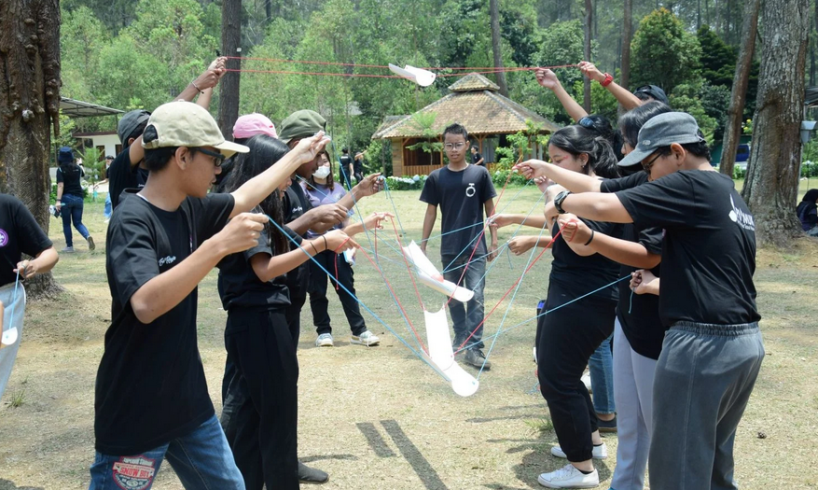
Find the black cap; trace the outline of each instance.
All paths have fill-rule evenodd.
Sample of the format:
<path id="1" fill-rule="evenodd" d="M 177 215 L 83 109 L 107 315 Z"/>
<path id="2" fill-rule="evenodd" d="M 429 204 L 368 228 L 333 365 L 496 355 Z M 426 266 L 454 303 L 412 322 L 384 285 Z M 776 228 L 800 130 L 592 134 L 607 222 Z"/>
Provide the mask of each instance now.
<path id="1" fill-rule="evenodd" d="M 632 93 L 642 100 L 644 100 L 648 97 L 663 103 L 669 106 L 669 100 L 666 94 L 663 89 L 655 85 L 645 85 L 638 88 Z"/>

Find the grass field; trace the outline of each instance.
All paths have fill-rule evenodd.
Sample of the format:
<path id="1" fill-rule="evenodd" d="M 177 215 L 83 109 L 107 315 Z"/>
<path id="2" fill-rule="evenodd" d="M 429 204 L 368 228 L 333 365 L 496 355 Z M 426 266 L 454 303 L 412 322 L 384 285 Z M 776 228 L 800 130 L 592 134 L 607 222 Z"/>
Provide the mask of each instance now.
<path id="1" fill-rule="evenodd" d="M 490 355 L 494 368 L 480 376 L 480 390 L 469 399 L 456 396 L 445 381 L 418 358 L 382 324 L 365 313 L 369 327 L 383 339 L 380 347 L 366 348 L 351 345 L 338 300 L 330 301 L 337 347 L 316 349 L 309 307 L 303 312 L 300 348 L 299 453 L 302 460 L 331 473 L 326 489 L 538 489 L 537 474 L 560 467 L 564 462 L 548 455 L 556 440 L 544 401 L 537 391 L 531 354 L 535 328 L 533 321 L 501 335 Z M 80 239 L 75 254 L 62 256 L 54 275 L 67 291 L 57 300 L 29 303 L 19 358 L 5 394 L 0 402 L 0 490 L 88 488 L 88 468 L 93 458 L 93 405 L 95 377 L 110 316 L 110 300 L 105 273 L 102 204 L 87 205 L 85 219 L 99 247 L 91 254 Z M 818 241 L 798 239 L 790 251 L 760 250 L 755 275 L 767 354 L 758 383 L 736 438 L 736 475 L 742 489 L 818 489 L 817 451 L 813 440 L 818 429 L 818 327 Z M 199 288 L 199 345 L 213 401 L 220 412 L 220 385 L 224 362 L 223 330 L 226 316 L 216 294 L 215 273 L 211 273 Z M 547 253 L 524 278 L 510 309 L 510 294 L 487 323 L 486 335 L 533 317 L 537 301 L 545 295 L 551 259 Z M 402 318 L 379 272 L 360 255 L 355 268 L 359 298 L 406 342 L 417 349 L 415 337 Z M 379 232 L 379 262 L 405 308 L 413 326 L 423 331 L 422 312 L 403 263 L 395 250 L 395 236 L 390 227 Z M 530 256 L 511 257 L 504 252 L 487 274 L 486 309 L 492 308 L 520 275 Z M 407 239 L 419 239 L 424 206 L 417 200 L 418 192 L 394 192 L 395 204 Z M 498 207 L 509 212 L 539 212 L 538 195 L 533 188 L 508 188 Z M 601 478 L 608 482 L 615 464 L 616 436 L 605 436 L 612 458 L 597 464 Z M 362 212 L 393 209 L 385 195 L 377 195 L 362 202 Z M 177 489 L 182 487 L 166 464 L 154 489 Z M 444 298 L 428 289 L 420 292 L 428 310 L 441 306 Z M 64 246 L 60 223 L 52 219 L 50 235 L 58 249 Z M 439 239 L 430 243 L 429 256 L 437 263 Z M 513 226 L 501 231 L 501 245 L 514 233 Z M 367 237 L 359 235 L 360 244 L 371 249 Z"/>

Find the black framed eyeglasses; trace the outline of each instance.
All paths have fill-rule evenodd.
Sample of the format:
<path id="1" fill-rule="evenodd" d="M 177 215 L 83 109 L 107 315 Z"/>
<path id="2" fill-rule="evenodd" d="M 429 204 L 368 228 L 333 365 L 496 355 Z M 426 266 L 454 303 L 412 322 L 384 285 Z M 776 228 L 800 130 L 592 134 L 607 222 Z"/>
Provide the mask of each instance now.
<path id="1" fill-rule="evenodd" d="M 215 167 L 221 167 L 224 162 L 226 158 L 225 155 L 221 154 L 220 152 L 216 152 L 199 147 L 192 149 L 196 151 L 200 152 L 211 157 L 215 160 L 213 162 Z"/>
<path id="2" fill-rule="evenodd" d="M 649 172 L 654 164 L 655 161 L 663 155 L 659 152 L 657 155 L 648 162 L 646 164 L 643 160 L 642 165 L 644 171 Z"/>

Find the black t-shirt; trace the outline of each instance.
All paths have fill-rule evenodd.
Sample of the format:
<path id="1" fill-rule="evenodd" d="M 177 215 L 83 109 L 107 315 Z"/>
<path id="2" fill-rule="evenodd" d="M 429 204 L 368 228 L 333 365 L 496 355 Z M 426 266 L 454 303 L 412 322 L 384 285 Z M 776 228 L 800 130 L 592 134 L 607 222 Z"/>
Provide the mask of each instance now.
<path id="1" fill-rule="evenodd" d="M 242 253 L 232 254 L 224 258 L 218 266 L 220 270 L 218 280 L 219 290 L 224 308 L 229 311 L 233 308 L 244 307 L 285 307 L 290 305 L 289 295 L 284 276 L 280 276 L 268 282 L 262 282 L 258 277 L 252 267 L 250 261 L 256 254 L 264 254 L 270 257 L 274 256 L 273 245 L 268 237 L 267 233 L 261 233 L 258 245 Z"/>
<path id="2" fill-rule="evenodd" d="M 355 159 L 353 162 L 353 169 L 355 174 L 359 175 L 363 175 L 363 160 L 361 159 Z"/>
<path id="3" fill-rule="evenodd" d="M 475 247 L 475 257 L 486 254 L 485 233 L 476 244 L 475 239 L 483 232 L 483 226 L 470 226 L 479 223 L 484 224 L 484 203 L 497 195 L 489 173 L 484 167 L 470 165 L 461 171 L 453 171 L 446 167 L 435 170 L 429 176 L 425 183 L 419 201 L 440 207 L 441 215 L 441 230 L 444 234 L 441 239 L 441 256 L 454 256 L 462 252 L 470 255 Z M 445 234 L 469 226 L 456 233 Z"/>
<path id="4" fill-rule="evenodd" d="M 480 162 L 482 158 L 481 154 L 479 152 L 472 154 L 472 163 L 477 165 L 479 161 L 479 165 L 481 166 L 485 166 L 485 162 Z"/>
<path id="5" fill-rule="evenodd" d="M 599 254 L 584 256 L 577 255 L 561 236 L 554 241 L 552 248 L 553 258 L 550 276 L 550 282 L 559 283 L 563 291 L 578 297 L 613 282 L 618 278 L 619 264 Z M 622 233 L 622 225 L 618 224 L 599 222 L 582 219 L 584 223 L 596 232 L 605 234 L 613 237 L 620 238 Z M 594 297 L 616 301 L 618 295 L 617 288 L 611 286 L 595 293 Z M 559 230 L 556 222 L 552 230 L 553 237 Z"/>
<path id="6" fill-rule="evenodd" d="M 22 252 L 31 256 L 35 256 L 52 246 L 52 243 L 40 227 L 31 213 L 19 199 L 10 195 L 0 193 L 0 287 L 16 281 L 17 274 L 13 272 L 17 265 L 22 259 Z"/>
<path id="7" fill-rule="evenodd" d="M 341 155 L 340 160 L 341 168 L 343 173 L 346 174 L 349 172 L 349 167 L 352 162 L 352 158 L 348 155 Z M 347 182 L 343 182 L 344 185 Z"/>
<path id="8" fill-rule="evenodd" d="M 658 308 L 659 297 L 652 294 L 637 295 L 631 291 L 628 280 L 619 283 L 619 297 L 617 307 L 617 315 L 625 335 L 633 350 L 643 356 L 653 359 L 658 359 L 667 327 L 661 321 Z M 631 223 L 626 223 L 623 229 L 623 239 L 641 244 L 651 253 L 661 255 L 664 232 L 660 227 L 641 228 Z M 634 187 L 648 182 L 648 174 L 642 170 L 626 177 L 604 180 L 601 184 L 601 192 L 616 192 Z M 625 265 L 621 265 L 619 277 L 632 274 L 637 268 Z M 655 276 L 660 277 L 661 264 L 650 270 Z"/>
<path id="9" fill-rule="evenodd" d="M 82 176 L 84 176 L 84 172 L 82 168 L 75 164 L 69 164 L 71 165 L 62 166 L 57 169 L 56 175 L 57 183 L 64 183 L 63 195 L 69 194 L 81 198 L 83 195 L 83 191 L 80 182 Z"/>
<path id="10" fill-rule="evenodd" d="M 224 227 L 234 206 L 231 194 L 212 194 L 203 199 L 187 198 L 175 212 L 167 212 L 155 207 L 138 196 L 128 196 L 113 216 L 107 232 L 106 267 L 112 299 L 112 323 L 105 336 L 105 350 L 97 373 L 95 405 L 95 447 L 100 453 L 117 456 L 138 454 L 164 444 L 195 429 L 214 414 L 197 345 L 197 292 L 196 288 L 173 309 L 149 324 L 143 324 L 135 316 L 130 301 L 132 295 L 153 278 L 179 264 L 203 242 Z"/>
<path id="11" fill-rule="evenodd" d="M 149 171 L 138 166 L 140 165 L 132 166 L 129 154 L 129 148 L 126 148 L 118 154 L 110 166 L 107 171 L 109 182 L 109 194 L 111 198 L 112 210 L 118 206 L 121 194 L 125 189 L 138 188 L 144 187 L 147 181 Z"/>
<path id="12" fill-rule="evenodd" d="M 730 178 L 713 171 L 680 171 L 652 182 L 616 194 L 638 227 L 658 226 L 665 229 L 662 253 L 662 285 L 660 289 L 659 310 L 664 325 L 670 326 L 680 321 L 728 325 L 754 322 L 760 319 L 755 303 L 756 292 L 752 277 L 755 269 L 755 228 L 753 218 Z"/>
<path id="13" fill-rule="evenodd" d="M 285 222 L 289 223 L 300 217 L 312 208 L 309 200 L 305 194 L 301 185 L 296 184 L 289 187 L 285 193 L 284 198 L 284 208 Z M 309 271 L 308 262 L 306 262 L 287 273 L 287 285 L 290 291 L 291 297 L 302 297 L 306 295 L 309 281 Z M 302 237 L 285 227 L 285 232 L 298 243 L 301 243 Z M 291 241 L 291 250 L 298 249 L 298 246 Z"/>

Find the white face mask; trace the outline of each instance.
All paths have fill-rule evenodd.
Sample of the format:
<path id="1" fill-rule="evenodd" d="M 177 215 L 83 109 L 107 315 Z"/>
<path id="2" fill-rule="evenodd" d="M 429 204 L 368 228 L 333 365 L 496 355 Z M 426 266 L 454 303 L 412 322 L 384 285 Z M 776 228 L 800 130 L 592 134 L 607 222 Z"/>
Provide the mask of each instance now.
<path id="1" fill-rule="evenodd" d="M 325 166 L 321 166 L 315 171 L 313 175 L 315 178 L 322 179 L 326 179 L 330 174 L 330 168 Z"/>

